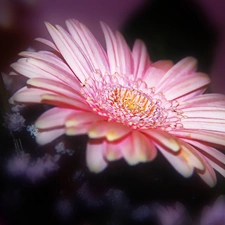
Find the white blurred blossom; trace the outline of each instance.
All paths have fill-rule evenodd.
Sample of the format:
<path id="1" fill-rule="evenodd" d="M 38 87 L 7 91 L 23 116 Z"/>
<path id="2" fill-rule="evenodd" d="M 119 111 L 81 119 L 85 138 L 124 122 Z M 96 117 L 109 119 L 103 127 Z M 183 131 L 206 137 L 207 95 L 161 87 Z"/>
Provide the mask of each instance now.
<path id="1" fill-rule="evenodd" d="M 29 132 L 32 137 L 32 138 L 36 137 L 38 130 L 35 126 L 36 125 L 31 124 L 33 125 L 28 125 L 27 128 L 28 133 Z"/>
<path id="2" fill-rule="evenodd" d="M 65 154 L 66 152 L 65 146 L 64 142 L 59 142 L 55 147 L 56 152 L 61 154 Z"/>
<path id="3" fill-rule="evenodd" d="M 157 210 L 158 220 L 159 220 L 161 225 L 190 225 L 191 223 L 191 219 L 188 214 L 185 208 L 181 203 L 177 202 L 176 202 L 174 207 L 168 206 L 159 206 Z"/>
<path id="4" fill-rule="evenodd" d="M 26 106 L 23 104 L 16 104 L 18 105 L 13 105 L 11 108 L 12 112 L 16 113 L 21 111 L 21 109 L 22 109 Z"/>
<path id="5" fill-rule="evenodd" d="M 19 112 L 15 112 L 17 113 L 6 113 L 5 117 L 4 115 L 5 122 L 5 126 L 11 131 L 20 131 L 24 126 L 25 119 L 24 118 Z"/>
<path id="6" fill-rule="evenodd" d="M 52 172 L 57 170 L 59 167 L 57 163 L 57 162 L 54 157 L 48 154 L 45 154 L 45 156 L 41 158 L 37 158 L 36 162 L 35 160 L 28 168 L 27 167 L 26 174 L 29 179 L 30 180 L 34 182 L 40 179 L 45 177 L 46 173 Z"/>
<path id="7" fill-rule="evenodd" d="M 221 195 L 216 201 L 212 207 L 206 206 L 204 208 L 202 212 L 201 218 L 200 225 L 225 225 L 225 196 L 223 196 Z"/>
<path id="8" fill-rule="evenodd" d="M 70 149 L 66 149 L 65 146 L 64 142 L 59 142 L 55 147 L 56 152 L 59 154 L 66 154 L 66 153 L 70 156 L 72 156 L 74 154 L 74 150 Z"/>
<path id="9" fill-rule="evenodd" d="M 17 150 L 15 154 L 10 158 L 7 160 L 5 168 L 8 173 L 14 176 L 23 176 L 27 178 L 31 181 L 34 182 L 41 179 L 41 178 L 45 178 L 47 174 L 52 172 L 58 170 L 59 167 L 57 162 L 60 158 L 60 155 L 50 156 L 52 155 L 46 154 L 42 157 L 38 157 L 37 159 L 33 160 L 31 160 L 31 158 L 30 154 L 23 152 L 25 151 Z"/>
<path id="10" fill-rule="evenodd" d="M 66 149 L 66 153 L 70 156 L 72 156 L 73 155 L 75 151 L 71 149 Z"/>
<path id="11" fill-rule="evenodd" d="M 26 170 L 28 167 L 30 160 L 30 156 L 29 154 L 24 152 L 25 151 L 19 151 L 9 159 L 8 160 L 6 164 L 6 168 L 8 172 L 14 176 L 22 175 Z"/>

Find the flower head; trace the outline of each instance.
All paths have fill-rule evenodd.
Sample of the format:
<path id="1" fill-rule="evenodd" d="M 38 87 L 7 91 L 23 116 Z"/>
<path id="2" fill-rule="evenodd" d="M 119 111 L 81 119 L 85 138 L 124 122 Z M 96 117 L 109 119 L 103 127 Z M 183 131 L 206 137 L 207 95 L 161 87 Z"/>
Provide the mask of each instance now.
<path id="1" fill-rule="evenodd" d="M 37 119 L 36 125 L 38 129 L 37 142 L 42 145 L 50 142 L 62 134 L 73 135 L 87 134 L 89 138 L 86 156 L 87 166 L 94 172 L 99 172 L 106 168 L 110 161 L 124 158 L 130 165 L 153 160 L 157 154 L 157 149 L 161 152 L 180 174 L 186 177 L 192 176 L 194 169 L 206 183 L 211 186 L 215 185 L 217 179 L 213 168 L 225 176 L 225 170 L 224 166 L 225 156 L 214 146 L 225 147 L 225 96 L 218 94 L 203 94 L 210 82 L 209 76 L 196 71 L 197 61 L 191 57 L 185 58 L 174 65 L 172 61 L 163 61 L 151 62 L 144 44 L 141 40 L 136 40 L 131 51 L 120 32 L 113 33 L 106 24 L 101 23 L 106 42 L 106 50 L 101 46 L 86 26 L 75 20 L 68 20 L 66 23 L 68 31 L 59 26 L 53 26 L 46 22 L 47 28 L 54 42 L 43 39 L 38 40 L 51 47 L 53 51 L 25 52 L 20 53 L 22 58 L 12 65 L 15 74 L 21 74 L 28 78 L 27 85 L 15 93 L 11 99 L 11 103 L 47 103 L 56 106 L 47 111 Z"/>

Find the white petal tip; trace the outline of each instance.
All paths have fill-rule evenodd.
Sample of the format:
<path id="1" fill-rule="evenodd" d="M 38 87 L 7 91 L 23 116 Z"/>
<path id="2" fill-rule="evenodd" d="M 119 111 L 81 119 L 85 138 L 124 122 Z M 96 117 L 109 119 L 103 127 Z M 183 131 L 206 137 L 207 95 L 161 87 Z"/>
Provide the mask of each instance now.
<path id="1" fill-rule="evenodd" d="M 65 134 L 69 136 L 72 136 L 77 134 L 77 132 L 75 128 L 73 127 L 67 127 L 65 131 Z"/>
<path id="2" fill-rule="evenodd" d="M 15 104 L 13 95 L 11 98 L 9 98 L 8 102 L 11 104 Z"/>
<path id="3" fill-rule="evenodd" d="M 92 139 L 99 138 L 100 137 L 97 132 L 93 129 L 90 129 L 88 132 L 89 139 L 90 138 L 94 138 Z"/>
<path id="4" fill-rule="evenodd" d="M 106 166 L 98 165 L 91 165 L 93 166 L 88 166 L 88 167 L 90 171 L 90 172 L 95 173 L 99 173 L 103 171 L 107 166 L 106 164 Z"/>
<path id="5" fill-rule="evenodd" d="M 11 76 L 18 75 L 16 72 L 11 71 L 9 74 Z"/>
<path id="6" fill-rule="evenodd" d="M 99 173 L 101 172 L 107 167 L 108 163 L 104 160 L 103 159 L 99 161 L 100 160 L 91 159 L 93 160 L 87 159 L 87 165 L 90 171 L 90 172 L 95 173 Z"/>
<path id="7" fill-rule="evenodd" d="M 111 142 L 112 141 L 114 141 L 118 139 L 118 135 L 113 132 L 108 132 L 106 135 L 107 140 Z"/>
<path id="8" fill-rule="evenodd" d="M 173 152 L 178 152 L 179 151 L 181 147 L 178 142 L 177 142 L 173 140 L 172 140 L 169 146 L 170 146 L 171 150 L 175 151 Z"/>

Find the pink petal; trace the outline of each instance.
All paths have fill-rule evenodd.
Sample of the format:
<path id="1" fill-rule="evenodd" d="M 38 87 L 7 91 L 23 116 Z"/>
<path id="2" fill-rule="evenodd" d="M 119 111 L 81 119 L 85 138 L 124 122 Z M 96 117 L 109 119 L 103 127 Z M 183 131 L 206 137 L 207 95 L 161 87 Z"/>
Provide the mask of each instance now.
<path id="1" fill-rule="evenodd" d="M 42 103 L 50 104 L 61 107 L 67 108 L 71 108 L 71 107 L 75 109 L 88 110 L 88 111 L 91 110 L 89 106 L 86 104 L 82 102 L 75 99 L 71 99 L 71 98 L 65 96 L 61 96 L 52 94 L 43 94 L 41 97 Z"/>
<path id="2" fill-rule="evenodd" d="M 76 75 L 81 82 L 84 83 L 86 79 L 92 70 L 91 66 L 89 61 L 81 50 L 71 38 L 67 32 L 59 26 L 58 25 L 56 30 L 51 24 L 47 23 L 46 22 L 46 26 L 52 38 L 63 57 L 66 61 L 70 67 L 76 74 Z"/>
<path id="3" fill-rule="evenodd" d="M 108 161 L 112 161 L 117 160 L 121 158 L 122 158 L 123 141 L 120 139 L 121 140 L 117 140 L 112 142 L 107 142 L 107 145 L 104 152 L 104 156 Z"/>
<path id="4" fill-rule="evenodd" d="M 204 86 L 191 92 L 179 97 L 180 98 L 175 99 L 180 102 L 184 102 L 191 99 L 195 98 L 201 95 L 207 90 L 207 86 Z"/>
<path id="5" fill-rule="evenodd" d="M 183 128 L 188 129 L 205 130 L 223 132 L 225 132 L 225 118 L 223 119 L 219 119 L 203 118 L 199 118 L 195 117 L 197 118 L 186 118 L 182 119 L 182 122 Z"/>
<path id="6" fill-rule="evenodd" d="M 225 108 L 221 107 L 212 106 L 214 107 L 206 106 L 195 106 L 197 107 L 193 107 L 187 108 L 182 110 L 187 117 L 196 118 L 209 118 L 220 119 L 224 120 L 225 118 Z"/>
<path id="7" fill-rule="evenodd" d="M 41 74 L 40 74 L 39 78 L 43 76 L 44 73 L 48 79 L 52 79 L 58 81 L 59 81 L 65 84 L 71 85 L 75 90 L 80 91 L 81 86 L 80 83 L 74 74 L 64 61 L 54 54 L 50 52 L 46 51 L 41 51 L 39 52 L 21 52 L 20 55 L 26 57 L 27 57 L 26 62 L 30 64 L 29 66 L 33 66 L 34 67 L 39 71 L 41 70 Z"/>
<path id="8" fill-rule="evenodd" d="M 224 177 L 225 177 L 225 166 L 224 165 L 220 165 L 210 159 L 207 159 L 210 165 Z"/>
<path id="9" fill-rule="evenodd" d="M 36 140 L 38 144 L 43 145 L 47 144 L 51 142 L 63 134 L 64 134 L 65 130 L 64 128 L 57 128 L 59 129 L 47 130 L 39 130 L 36 137 Z"/>
<path id="10" fill-rule="evenodd" d="M 136 150 L 137 151 L 138 151 L 133 145 L 133 135 L 131 134 L 121 140 L 121 151 L 124 158 L 129 165 L 135 165 L 139 163 L 140 162 L 137 156 Z"/>
<path id="11" fill-rule="evenodd" d="M 164 75 L 165 73 L 164 71 L 155 67 L 151 66 L 147 69 L 147 70 L 145 74 L 144 74 L 142 79 L 144 80 L 142 81 L 145 81 L 149 88 L 154 87 L 157 85 Z"/>
<path id="12" fill-rule="evenodd" d="M 16 62 L 12 64 L 11 65 L 11 66 L 14 70 L 20 74 L 21 74 L 26 77 L 30 78 L 41 77 L 46 77 L 46 79 L 49 75 L 49 73 L 47 73 L 39 69 L 33 65 L 32 65 L 29 63 L 28 63 L 26 58 L 21 58 Z"/>
<path id="13" fill-rule="evenodd" d="M 55 127 L 57 127 L 61 126 L 61 127 L 65 125 L 65 121 L 68 116 L 75 112 L 76 112 L 76 110 L 61 108 L 55 107 L 45 112 L 39 117 L 35 123 L 35 126 L 40 129 L 47 129 Z"/>
<path id="14" fill-rule="evenodd" d="M 196 73 L 191 76 L 187 76 L 182 78 L 183 79 L 178 79 L 175 83 L 171 83 L 173 84 L 167 86 L 166 90 L 163 91 L 164 94 L 168 100 L 172 100 L 180 97 L 187 94 L 192 92 L 205 86 L 209 84 L 210 82 L 210 78 L 206 75 L 202 73 Z"/>
<path id="15" fill-rule="evenodd" d="M 145 162 L 153 160 L 156 157 L 157 153 L 155 146 L 152 143 L 146 136 L 142 134 L 138 131 L 132 131 L 131 135 L 129 135 L 122 140 L 121 141 L 121 150 L 124 157 L 128 164 L 133 165 L 134 165 L 140 162 Z"/>
<path id="16" fill-rule="evenodd" d="M 207 159 L 210 158 L 211 160 L 215 159 L 220 162 L 224 164 L 225 164 L 225 155 L 223 153 L 212 147 L 201 143 L 193 140 L 183 140 L 185 141 L 189 141 L 187 142 L 194 146 L 198 148 L 198 151 L 202 151 L 201 152 Z"/>
<path id="17" fill-rule="evenodd" d="M 73 98 L 79 101 L 84 101 L 83 95 L 82 97 L 80 93 L 78 93 L 73 89 L 69 86 L 64 84 L 61 82 L 55 81 L 50 79 L 42 78 L 32 78 L 27 81 L 27 84 L 37 88 L 45 89 L 57 94 L 69 97 L 69 98 Z"/>
<path id="18" fill-rule="evenodd" d="M 157 91 L 161 91 L 173 82 L 189 74 L 190 74 L 196 70 L 197 62 L 195 58 L 191 57 L 186 57 L 177 63 L 165 74 L 156 87 L 157 89 Z"/>
<path id="19" fill-rule="evenodd" d="M 147 83 L 148 87 L 156 87 L 162 78 L 169 69 L 173 66 L 173 62 L 168 60 L 161 60 L 151 64 L 147 70 L 145 74 L 144 74 L 142 79 Z"/>
<path id="20" fill-rule="evenodd" d="M 183 118 L 182 120 L 183 128 L 190 129 L 200 129 L 216 131 L 221 132 L 225 132 L 225 110 L 223 107 L 217 106 L 214 107 L 204 106 L 197 107 L 193 107 L 187 108 L 182 110 L 184 114 L 187 118 Z"/>
<path id="21" fill-rule="evenodd" d="M 200 170 L 201 171 L 203 171 L 205 168 L 204 162 L 200 156 L 194 148 L 188 144 L 180 140 L 181 148 L 181 150 L 176 154 L 168 151 L 159 145 L 157 143 L 157 146 L 161 152 L 167 159 L 178 172 L 185 177 L 188 177 L 192 175 L 194 167 Z"/>
<path id="22" fill-rule="evenodd" d="M 173 167 L 175 168 L 177 172 L 181 174 L 183 176 L 187 178 L 191 176 L 193 174 L 193 170 L 194 170 L 193 166 L 189 165 L 183 158 L 176 154 L 173 154 L 164 149 L 165 148 L 157 144 L 156 146 Z"/>
<path id="23" fill-rule="evenodd" d="M 81 124 L 83 125 L 79 125 L 70 127 L 66 127 L 65 133 L 70 136 L 81 135 L 87 134 L 90 129 L 93 125 L 91 124 Z"/>
<path id="24" fill-rule="evenodd" d="M 102 123 L 97 123 L 92 126 L 88 133 L 88 136 L 91 138 L 101 138 L 106 137 L 108 141 L 114 141 L 121 138 L 126 135 L 131 131 L 131 129 L 121 124 L 112 122 L 100 122 Z"/>
<path id="25" fill-rule="evenodd" d="M 71 115 L 67 118 L 65 123 L 66 127 L 69 127 L 81 125 L 87 123 L 92 123 L 92 124 L 98 121 L 101 121 L 105 119 L 101 116 L 97 114 L 90 112 L 78 112 L 80 113 L 76 113 L 72 115 Z"/>
<path id="26" fill-rule="evenodd" d="M 89 59 L 89 61 L 93 63 L 93 68 L 94 68 L 103 72 L 104 73 L 109 71 L 108 59 L 106 53 L 102 47 L 95 38 L 91 32 L 87 29 L 85 25 L 75 20 L 67 20 L 66 23 L 68 29 L 74 40 L 78 45 L 83 50 L 85 54 Z"/>
<path id="27" fill-rule="evenodd" d="M 141 78 L 142 80 L 142 77 L 145 73 L 147 69 L 150 65 L 150 61 L 146 46 L 145 45 L 141 40 L 136 40 L 133 47 L 132 52 L 134 67 L 134 76 L 137 80 L 137 78 Z"/>
<path id="28" fill-rule="evenodd" d="M 102 171 L 106 168 L 108 164 L 107 163 L 103 157 L 103 151 L 104 151 L 106 147 L 106 143 L 104 139 L 100 139 L 98 140 L 89 140 L 88 145 L 87 143 L 86 158 L 86 163 L 88 167 L 91 172 L 98 173 Z"/>
<path id="29" fill-rule="evenodd" d="M 131 53 L 131 51 L 124 38 L 121 34 L 121 33 L 117 31 L 115 35 L 117 41 L 117 45 L 118 51 L 119 60 L 120 66 L 119 64 L 120 69 L 120 73 L 124 75 L 129 75 L 133 74 L 133 61 Z"/>
<path id="30" fill-rule="evenodd" d="M 222 175 L 225 177 L 225 155 L 216 149 L 198 142 L 190 140 L 188 140 L 189 143 L 197 147 L 199 152 L 200 150 L 201 152 L 201 153 L 210 165 Z"/>
<path id="31" fill-rule="evenodd" d="M 163 130 L 149 129 L 145 129 L 147 130 L 142 130 L 140 131 L 146 134 L 150 137 L 156 142 L 159 143 L 165 147 L 174 152 L 176 152 L 180 150 L 180 145 L 176 137 L 172 135 L 167 132 L 161 131 Z"/>
<path id="32" fill-rule="evenodd" d="M 180 103 L 179 108 L 180 109 L 192 107 L 204 107 L 209 106 L 218 107 L 220 106 L 225 107 L 225 95 L 219 94 L 209 93 L 211 94 L 207 94 L 196 96 L 196 97 Z"/>
<path id="33" fill-rule="evenodd" d="M 201 156 L 195 148 L 187 143 L 181 140 L 179 140 L 181 143 L 181 149 L 180 156 L 185 160 L 191 165 L 201 171 L 204 171 L 205 169 L 204 161 Z"/>
<path id="34" fill-rule="evenodd" d="M 204 162 L 205 167 L 205 171 L 199 171 L 197 170 L 198 175 L 202 178 L 202 180 L 206 183 L 211 187 L 214 187 L 216 185 L 217 181 L 216 175 L 215 172 L 210 164 L 206 159 L 205 161 L 204 154 L 203 156 L 200 152 L 199 154 L 202 158 L 202 159 Z"/>
<path id="35" fill-rule="evenodd" d="M 129 48 L 122 35 L 118 32 L 117 32 L 115 36 L 114 34 L 111 30 L 105 23 L 101 23 L 101 25 L 105 38 L 106 42 L 107 52 L 110 68 L 111 75 L 117 72 L 124 75 L 124 74 L 131 75 L 133 70 L 132 65 L 132 59 L 131 52 Z"/>
<path id="36" fill-rule="evenodd" d="M 55 44 L 48 40 L 43 38 L 36 38 L 35 40 L 40 42 L 50 47 L 56 51 L 58 51 L 57 46 L 56 48 Z"/>
<path id="37" fill-rule="evenodd" d="M 184 138 L 186 139 L 204 141 L 202 142 L 209 143 L 224 146 L 225 146 L 225 134 L 223 133 L 213 131 L 199 130 L 195 130 L 181 129 L 177 130 L 179 129 L 175 130 L 171 130 L 170 133 L 178 137 Z"/>
<path id="38" fill-rule="evenodd" d="M 165 72 L 166 72 L 174 66 L 174 63 L 170 60 L 160 60 L 158 61 L 157 61 L 151 64 L 151 66 L 159 69 L 164 71 Z"/>
<path id="39" fill-rule="evenodd" d="M 25 103 L 41 103 L 42 99 L 41 95 L 42 96 L 45 93 L 52 93 L 52 92 L 39 89 L 33 88 L 24 87 L 20 89 L 9 99 L 9 101 L 11 104 L 15 104 L 16 102 Z"/>

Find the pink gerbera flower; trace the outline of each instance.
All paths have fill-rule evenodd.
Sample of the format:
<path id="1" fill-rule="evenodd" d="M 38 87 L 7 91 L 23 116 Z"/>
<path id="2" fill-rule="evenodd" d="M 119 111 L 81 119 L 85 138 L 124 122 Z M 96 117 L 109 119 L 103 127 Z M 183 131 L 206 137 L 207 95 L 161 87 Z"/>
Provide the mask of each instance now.
<path id="1" fill-rule="evenodd" d="M 132 49 L 129 48 L 122 35 L 118 31 L 114 34 L 106 24 L 101 23 L 106 42 L 106 52 L 90 31 L 82 24 L 75 20 L 67 20 L 66 24 L 69 32 L 58 26 L 46 25 L 53 42 L 43 39 L 38 40 L 52 47 L 53 51 L 25 52 L 19 54 L 24 57 L 15 62 L 12 66 L 16 73 L 28 77 L 27 85 L 15 93 L 11 99 L 10 103 L 47 103 L 56 106 L 40 116 L 35 123 L 38 129 L 37 142 L 42 145 L 47 144 L 62 134 L 73 135 L 87 134 L 90 138 L 87 146 L 86 161 L 90 171 L 99 172 L 106 168 L 109 162 L 123 158 L 131 165 L 152 160 L 157 156 L 157 148 L 167 159 L 177 171 L 185 177 L 191 176 L 194 169 L 209 186 L 215 186 L 216 180 L 215 169 L 225 177 L 225 155 L 218 151 L 215 146 L 220 148 L 225 146 L 225 96 L 220 94 L 203 94 L 210 82 L 209 76 L 196 71 L 196 60 L 190 56 L 174 64 L 170 61 L 163 61 L 151 62 L 144 44 L 141 40 L 136 40 Z"/>

